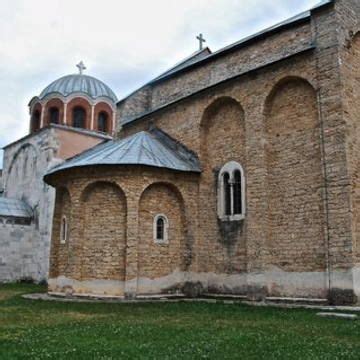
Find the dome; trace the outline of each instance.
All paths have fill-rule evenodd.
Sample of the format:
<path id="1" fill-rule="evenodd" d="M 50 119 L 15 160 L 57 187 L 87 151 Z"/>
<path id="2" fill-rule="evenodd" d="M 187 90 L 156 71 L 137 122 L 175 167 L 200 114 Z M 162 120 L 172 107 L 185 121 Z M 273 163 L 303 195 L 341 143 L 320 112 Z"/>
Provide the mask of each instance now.
<path id="1" fill-rule="evenodd" d="M 103 82 L 93 77 L 87 75 L 81 74 L 74 74 L 65 76 L 53 82 L 42 91 L 40 95 L 40 99 L 42 99 L 48 95 L 54 93 L 58 93 L 64 96 L 67 96 L 74 93 L 83 93 L 94 99 L 102 97 L 110 98 L 109 99 L 114 102 L 117 102 L 117 98 L 113 91 Z"/>

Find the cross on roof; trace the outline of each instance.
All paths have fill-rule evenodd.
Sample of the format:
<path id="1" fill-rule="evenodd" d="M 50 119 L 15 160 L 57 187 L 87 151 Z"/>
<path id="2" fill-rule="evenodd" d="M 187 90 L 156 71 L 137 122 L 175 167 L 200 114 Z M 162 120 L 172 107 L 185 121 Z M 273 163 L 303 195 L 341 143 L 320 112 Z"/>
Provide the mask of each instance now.
<path id="1" fill-rule="evenodd" d="M 203 36 L 204 35 L 200 33 L 196 38 L 199 40 L 199 50 L 202 50 L 203 48 L 203 43 L 207 42 L 206 41 Z"/>
<path id="2" fill-rule="evenodd" d="M 80 61 L 80 63 L 76 65 L 79 70 L 79 74 L 82 75 L 84 70 L 86 70 L 86 68 L 83 62 L 84 61 Z"/>

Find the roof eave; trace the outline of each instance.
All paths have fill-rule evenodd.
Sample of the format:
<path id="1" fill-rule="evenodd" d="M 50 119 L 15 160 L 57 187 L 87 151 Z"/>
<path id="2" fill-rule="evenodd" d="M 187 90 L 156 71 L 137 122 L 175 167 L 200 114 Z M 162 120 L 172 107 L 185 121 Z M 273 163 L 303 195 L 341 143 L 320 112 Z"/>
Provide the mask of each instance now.
<path id="1" fill-rule="evenodd" d="M 59 174 L 74 170 L 75 169 L 85 168 L 102 167 L 114 167 L 119 168 L 127 166 L 136 167 L 143 167 L 155 169 L 164 169 L 170 171 L 185 173 L 192 174 L 201 174 L 203 170 L 199 169 L 191 169 L 187 170 L 183 169 L 176 169 L 168 167 L 164 167 L 151 165 L 138 163 L 134 163 L 114 164 L 108 163 L 110 164 L 91 164 L 77 165 L 66 168 L 62 168 L 58 170 L 51 171 L 43 176 L 43 180 L 48 184 L 52 186 L 56 186 L 56 181 L 53 181 L 54 177 L 59 175 Z"/>

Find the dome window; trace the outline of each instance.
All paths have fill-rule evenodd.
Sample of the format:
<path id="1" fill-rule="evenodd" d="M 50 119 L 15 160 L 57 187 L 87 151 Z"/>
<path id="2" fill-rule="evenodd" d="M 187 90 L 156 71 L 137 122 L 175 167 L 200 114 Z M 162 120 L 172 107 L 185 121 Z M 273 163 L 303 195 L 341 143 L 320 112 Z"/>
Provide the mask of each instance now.
<path id="1" fill-rule="evenodd" d="M 59 109 L 56 107 L 51 107 L 49 110 L 49 120 L 50 124 L 59 124 Z"/>
<path id="2" fill-rule="evenodd" d="M 35 110 L 32 115 L 31 120 L 31 131 L 32 133 L 38 131 L 40 128 L 40 124 L 41 116 L 40 111 L 36 110 Z"/>
<path id="3" fill-rule="evenodd" d="M 108 115 L 107 113 L 102 111 L 102 112 L 99 113 L 98 118 L 98 131 L 105 133 L 108 131 Z"/>
<path id="4" fill-rule="evenodd" d="M 85 110 L 81 107 L 75 107 L 73 110 L 73 127 L 80 128 L 85 128 L 85 124 L 86 114 Z"/>

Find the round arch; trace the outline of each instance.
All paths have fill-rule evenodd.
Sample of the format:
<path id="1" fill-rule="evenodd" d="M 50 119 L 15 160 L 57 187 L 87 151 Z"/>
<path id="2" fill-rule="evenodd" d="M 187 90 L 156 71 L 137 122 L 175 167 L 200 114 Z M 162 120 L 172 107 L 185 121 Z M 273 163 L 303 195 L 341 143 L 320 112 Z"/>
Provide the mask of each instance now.
<path id="1" fill-rule="evenodd" d="M 244 113 L 243 107 L 242 106 L 238 100 L 230 96 L 221 96 L 212 101 L 211 103 L 207 105 L 203 112 L 203 114 L 201 118 L 200 127 L 203 128 L 209 125 L 210 124 L 207 124 L 208 119 L 214 116 L 223 106 L 233 104 L 231 105 L 237 106 L 240 110 L 240 111 Z"/>
<path id="2" fill-rule="evenodd" d="M 178 187 L 174 184 L 166 181 L 155 181 L 145 186 L 141 192 L 139 199 L 139 205 L 140 203 L 142 198 L 146 192 L 147 191 L 153 187 L 158 186 L 168 187 L 170 189 L 175 193 L 178 199 L 181 203 L 183 205 L 185 205 L 184 197 L 183 197 L 182 193 Z"/>
<path id="3" fill-rule="evenodd" d="M 124 198 L 127 204 L 127 198 L 125 192 L 120 185 L 116 182 L 114 181 L 98 180 L 89 183 L 82 189 L 80 197 L 80 201 L 83 202 L 87 201 L 88 198 L 92 190 L 97 187 L 106 186 L 110 186 L 118 190 L 119 192 Z"/>
<path id="4" fill-rule="evenodd" d="M 291 83 L 296 83 L 301 84 L 309 89 L 315 94 L 316 94 L 316 90 L 312 83 L 307 79 L 302 77 L 293 75 L 289 75 L 279 79 L 273 86 L 268 94 L 265 99 L 264 112 L 265 115 L 268 115 L 271 110 L 271 105 L 276 95 L 282 88 Z"/>
<path id="5" fill-rule="evenodd" d="M 185 206 L 183 197 L 178 187 L 173 184 L 166 182 L 154 182 L 146 186 L 139 198 L 138 235 L 138 291 L 140 294 L 149 293 L 161 293 L 163 289 L 161 283 L 161 278 L 168 278 L 169 280 L 166 285 L 168 287 L 170 282 L 172 286 L 177 286 L 179 278 L 178 272 L 186 271 L 189 265 L 189 249 L 191 245 L 187 243 L 188 237 Z M 163 227 L 159 229 L 155 227 L 159 225 Z M 153 282 L 152 279 L 160 279 Z M 158 224 L 161 218 L 162 223 Z M 161 232 L 161 236 L 157 235 Z"/>
<path id="6" fill-rule="evenodd" d="M 309 272 L 325 265 L 325 248 L 319 248 L 319 244 L 323 244 L 324 234 L 323 183 L 323 174 L 321 136 L 321 125 L 319 117 L 319 108 L 317 92 L 308 80 L 298 76 L 287 76 L 275 83 L 266 99 L 264 107 L 264 126 L 266 175 L 267 231 L 267 247 L 269 252 L 274 254 L 271 260 L 271 264 L 285 271 L 293 271 L 299 253 L 303 253 L 303 264 Z M 323 251 L 324 258 L 318 255 Z M 305 255 L 304 249 L 308 250 Z"/>

